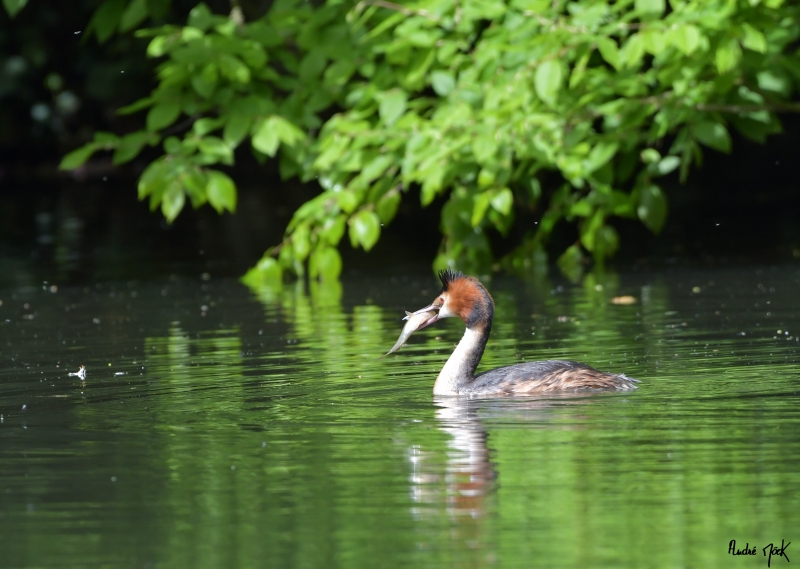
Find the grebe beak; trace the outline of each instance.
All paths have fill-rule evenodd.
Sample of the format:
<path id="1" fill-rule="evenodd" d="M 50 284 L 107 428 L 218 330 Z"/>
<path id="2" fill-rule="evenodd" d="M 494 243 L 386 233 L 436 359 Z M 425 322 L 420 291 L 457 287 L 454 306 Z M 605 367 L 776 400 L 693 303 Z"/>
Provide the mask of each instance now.
<path id="1" fill-rule="evenodd" d="M 412 316 L 428 312 L 432 312 L 434 313 L 430 319 L 422 323 L 417 329 L 418 330 L 426 327 L 434 323 L 439 320 L 439 311 L 442 305 L 436 302 L 434 302 L 428 306 L 413 312 L 408 315 L 404 320 Z"/>

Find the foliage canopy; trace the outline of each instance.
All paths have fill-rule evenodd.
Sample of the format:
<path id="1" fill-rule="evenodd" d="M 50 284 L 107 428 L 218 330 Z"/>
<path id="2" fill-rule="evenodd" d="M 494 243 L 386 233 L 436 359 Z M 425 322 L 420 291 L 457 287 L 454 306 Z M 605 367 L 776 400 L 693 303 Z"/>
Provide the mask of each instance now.
<path id="1" fill-rule="evenodd" d="M 234 164 L 234 149 L 247 142 L 258 159 L 278 158 L 282 176 L 320 181 L 321 193 L 295 211 L 282 243 L 269 250 L 247 277 L 252 284 L 281 279 L 285 271 L 334 280 L 343 266 L 337 247 L 346 233 L 352 245 L 369 251 L 379 239 L 382 226 L 392 220 L 402 199 L 420 199 L 424 206 L 446 195 L 441 218 L 442 241 L 434 268 L 457 265 L 467 271 L 484 270 L 495 261 L 486 232 L 508 233 L 514 224 L 523 224 L 524 237 L 518 247 L 500 260 L 506 267 L 522 270 L 546 264 L 545 245 L 559 221 L 576 224 L 580 239 L 561 254 L 557 263 L 566 274 L 578 274 L 587 252 L 598 264 L 616 252 L 620 238 L 609 220 L 614 217 L 637 218 L 656 234 L 666 222 L 667 202 L 658 178 L 678 169 L 683 180 L 693 164 L 701 164 L 703 146 L 724 152 L 731 151 L 731 127 L 757 142 L 781 130 L 777 112 L 799 109 L 792 99 L 800 80 L 798 49 L 800 5 L 779 0 L 432 0 L 396 4 L 385 0 L 329 0 L 316 7 L 298 0 L 277 0 L 263 17 L 246 23 L 238 6 L 227 16 L 213 14 L 203 2 L 190 11 L 186 25 L 137 30 L 135 34 L 151 38 L 146 55 L 162 60 L 157 69 L 158 85 L 149 96 L 119 111 L 125 113 L 147 112 L 144 129 L 121 136 L 104 132 L 63 159 L 61 168 L 77 168 L 98 150 L 112 150 L 115 164 L 132 160 L 147 145 L 162 145 L 164 153 L 142 173 L 137 192 L 172 221 L 189 200 L 195 208 L 207 202 L 219 211 L 236 209 L 236 182 L 214 166 Z M 90 24 L 99 41 L 142 24 L 151 5 L 143 0 L 105 0 Z"/>

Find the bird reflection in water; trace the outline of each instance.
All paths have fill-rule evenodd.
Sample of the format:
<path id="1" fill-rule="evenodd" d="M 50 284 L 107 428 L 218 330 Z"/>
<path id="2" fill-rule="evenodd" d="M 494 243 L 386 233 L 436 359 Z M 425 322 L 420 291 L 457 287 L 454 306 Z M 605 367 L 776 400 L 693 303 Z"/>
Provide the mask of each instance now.
<path id="1" fill-rule="evenodd" d="M 435 398 L 437 427 L 449 436 L 444 453 L 424 449 L 419 445 L 413 445 L 407 450 L 411 468 L 410 491 L 415 505 L 411 512 L 418 521 L 432 520 L 444 511 L 451 522 L 450 538 L 472 549 L 485 550 L 485 555 L 478 556 L 468 566 L 491 565 L 495 558 L 484 520 L 496 513 L 496 493 L 501 477 L 493 460 L 494 451 L 489 444 L 490 437 L 484 421 L 521 424 L 531 429 L 575 429 L 581 427 L 574 422 L 581 417 L 574 414 L 574 405 L 590 404 L 597 396 L 573 393 L 554 395 L 548 398 L 474 399 L 447 397 Z M 557 409 L 569 406 L 571 421 L 566 424 L 557 420 L 564 417 Z"/>
<path id="2" fill-rule="evenodd" d="M 478 417 L 477 401 L 449 398 L 439 398 L 434 401 L 437 406 L 436 415 L 440 430 L 450 435 L 445 456 L 444 473 L 440 470 L 438 461 L 425 459 L 433 459 L 432 455 L 417 448 L 412 448 L 412 463 L 415 469 L 412 479 L 415 502 L 427 504 L 446 502 L 447 513 L 455 516 L 477 518 L 484 514 L 484 497 L 491 492 L 496 478 L 496 473 L 490 459 L 490 451 L 488 447 L 488 434 Z M 436 495 L 443 491 L 445 495 Z M 444 488 L 440 485 L 443 480 Z"/>

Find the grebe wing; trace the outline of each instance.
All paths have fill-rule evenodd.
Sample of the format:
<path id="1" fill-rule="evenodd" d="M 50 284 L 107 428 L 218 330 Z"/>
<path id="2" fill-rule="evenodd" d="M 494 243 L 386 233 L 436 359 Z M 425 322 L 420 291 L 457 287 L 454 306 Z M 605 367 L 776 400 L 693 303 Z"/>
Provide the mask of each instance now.
<path id="1" fill-rule="evenodd" d="M 495 369 L 478 375 L 469 390 L 470 392 L 515 394 L 587 389 L 609 389 L 626 390 L 635 389 L 638 381 L 623 374 L 612 374 L 599 371 L 585 364 L 566 360 L 547 360 L 544 361 L 527 362 Z"/>

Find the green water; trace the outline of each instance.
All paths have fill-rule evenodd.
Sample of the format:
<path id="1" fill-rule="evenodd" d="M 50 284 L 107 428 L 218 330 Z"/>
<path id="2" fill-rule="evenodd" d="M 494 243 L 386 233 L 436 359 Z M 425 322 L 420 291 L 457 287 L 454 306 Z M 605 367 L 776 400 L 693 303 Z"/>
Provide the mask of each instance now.
<path id="1" fill-rule="evenodd" d="M 587 280 L 581 285 L 496 279 L 488 283 L 497 303 L 496 323 L 481 369 L 531 359 L 570 358 L 642 379 L 640 390 L 630 393 L 499 400 L 436 399 L 430 394 L 436 374 L 464 329 L 452 320 L 418 332 L 397 354 L 378 360 L 400 334 L 402 310 L 424 307 L 438 290 L 434 278 L 349 278 L 339 287 L 287 288 L 255 295 L 234 281 L 179 278 L 52 290 L 41 285 L 0 290 L 0 567 L 274 568 L 473 567 L 767 567 L 760 547 L 783 539 L 800 553 L 800 343 L 799 268 L 785 267 L 708 271 L 673 270 Z M 726 552 L 731 539 L 759 547 L 757 557 L 733 557 Z M 612 304 L 621 294 L 634 296 L 635 305 Z M 87 380 L 67 376 L 86 364 Z M 772 567 L 790 566 L 784 558 L 772 557 Z"/>

